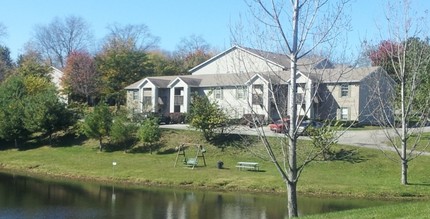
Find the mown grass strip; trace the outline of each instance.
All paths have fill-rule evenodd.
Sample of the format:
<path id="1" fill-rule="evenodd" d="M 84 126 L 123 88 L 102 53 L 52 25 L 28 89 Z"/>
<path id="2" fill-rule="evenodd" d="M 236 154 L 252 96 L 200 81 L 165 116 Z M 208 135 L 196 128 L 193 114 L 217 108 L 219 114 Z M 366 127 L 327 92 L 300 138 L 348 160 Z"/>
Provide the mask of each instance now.
<path id="1" fill-rule="evenodd" d="M 16 171 L 23 171 L 35 174 L 112 183 L 126 183 L 140 186 L 153 185 L 220 190 L 233 190 L 263 192 L 285 192 L 285 186 L 273 165 L 267 158 L 266 152 L 257 139 L 253 137 L 245 137 L 246 143 L 239 137 L 220 148 L 207 143 L 201 138 L 200 133 L 187 130 L 163 130 L 163 151 L 169 151 L 184 142 L 188 143 L 201 144 L 205 147 L 207 167 L 199 166 L 193 170 L 184 166 L 180 163 L 174 168 L 176 153 L 151 154 L 147 153 L 127 153 L 123 151 L 107 152 L 99 152 L 97 142 L 90 140 L 83 139 L 79 141 L 72 139 L 68 142 L 60 142 L 53 146 L 40 145 L 26 150 L 9 149 L 0 151 L 0 168 Z M 400 185 L 400 167 L 399 162 L 393 162 L 385 157 L 380 151 L 341 145 L 336 145 L 335 150 L 343 150 L 351 154 L 348 158 L 332 161 L 315 161 L 308 166 L 303 173 L 298 186 L 299 193 L 320 196 L 335 196 L 400 199 L 430 199 L 430 177 L 427 170 L 430 165 L 430 157 L 422 156 L 411 162 L 409 166 L 409 178 L 411 185 L 406 186 Z M 262 171 L 258 172 L 248 171 L 239 171 L 235 166 L 238 161 L 246 161 L 259 162 Z M 186 152 L 187 156 L 194 157 L 196 152 L 191 146 Z M 310 146 L 308 141 L 301 141 L 299 147 L 305 148 Z M 217 169 L 217 163 L 221 159 L 224 163 L 224 169 Z M 112 165 L 113 161 L 117 162 L 114 171 Z M 270 140 L 275 142 L 280 139 L 273 138 Z"/>

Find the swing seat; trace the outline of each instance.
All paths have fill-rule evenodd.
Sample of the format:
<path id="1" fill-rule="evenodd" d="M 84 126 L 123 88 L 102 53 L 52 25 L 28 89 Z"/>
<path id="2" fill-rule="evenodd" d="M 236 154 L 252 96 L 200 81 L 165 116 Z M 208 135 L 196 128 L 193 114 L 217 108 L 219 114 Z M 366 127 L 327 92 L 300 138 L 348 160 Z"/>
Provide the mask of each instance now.
<path id="1" fill-rule="evenodd" d="M 190 166 L 196 166 L 198 164 L 198 160 L 195 158 L 189 158 L 188 160 L 187 158 L 186 164 Z"/>

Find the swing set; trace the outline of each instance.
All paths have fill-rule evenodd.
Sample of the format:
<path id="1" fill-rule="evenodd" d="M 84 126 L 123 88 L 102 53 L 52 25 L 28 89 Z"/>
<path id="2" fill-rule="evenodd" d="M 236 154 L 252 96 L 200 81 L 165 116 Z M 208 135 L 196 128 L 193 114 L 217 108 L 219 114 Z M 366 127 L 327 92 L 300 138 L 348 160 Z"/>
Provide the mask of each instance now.
<path id="1" fill-rule="evenodd" d="M 178 152 L 175 161 L 174 167 L 176 167 L 178 160 L 180 156 L 183 156 L 183 162 L 185 165 L 194 169 L 194 167 L 198 165 L 198 159 L 201 158 L 203 159 L 204 166 L 206 166 L 205 156 L 204 155 L 206 151 L 201 144 L 190 144 L 184 143 L 178 146 L 177 149 Z M 197 147 L 196 148 L 196 155 L 197 156 L 188 158 L 185 153 L 186 149 L 191 146 Z"/>

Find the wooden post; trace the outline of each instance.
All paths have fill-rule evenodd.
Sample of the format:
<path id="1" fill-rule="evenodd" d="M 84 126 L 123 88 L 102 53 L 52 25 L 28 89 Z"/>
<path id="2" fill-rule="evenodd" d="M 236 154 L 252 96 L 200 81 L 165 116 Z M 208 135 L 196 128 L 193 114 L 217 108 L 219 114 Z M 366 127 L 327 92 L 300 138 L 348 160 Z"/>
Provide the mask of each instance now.
<path id="1" fill-rule="evenodd" d="M 180 144 L 182 145 L 179 145 L 178 151 L 175 161 L 174 167 L 176 167 L 177 162 L 179 157 L 179 155 L 183 155 L 185 159 L 185 150 L 184 146 L 183 148 L 184 144 Z"/>

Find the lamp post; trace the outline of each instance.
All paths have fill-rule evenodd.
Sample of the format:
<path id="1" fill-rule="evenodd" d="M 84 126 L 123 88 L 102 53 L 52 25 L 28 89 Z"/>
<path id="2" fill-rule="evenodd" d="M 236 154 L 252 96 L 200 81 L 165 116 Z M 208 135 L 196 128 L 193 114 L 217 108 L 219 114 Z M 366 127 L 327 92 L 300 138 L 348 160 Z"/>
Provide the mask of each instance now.
<path id="1" fill-rule="evenodd" d="M 116 198 L 114 187 L 114 184 L 112 184 L 112 202 L 114 202 Z M 117 164 L 116 160 L 115 162 L 114 160 L 112 163 L 112 178 L 114 178 L 114 173 L 115 167 Z"/>
<path id="2" fill-rule="evenodd" d="M 114 160 L 112 163 L 112 178 L 114 178 L 114 169 L 117 164 L 116 160 L 115 162 Z"/>

